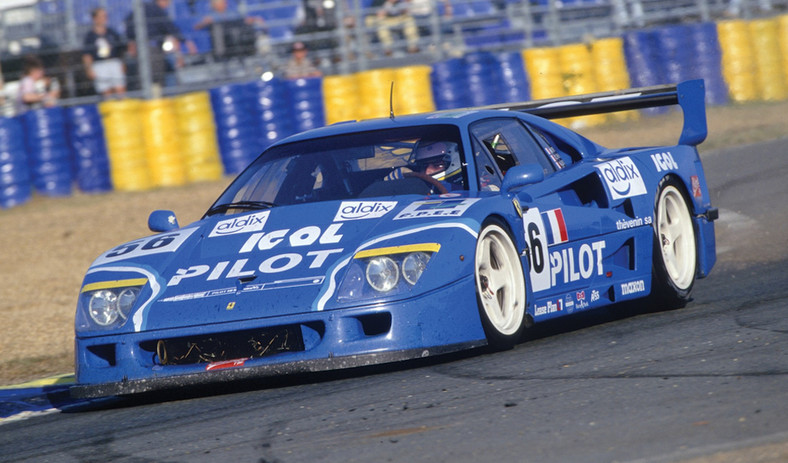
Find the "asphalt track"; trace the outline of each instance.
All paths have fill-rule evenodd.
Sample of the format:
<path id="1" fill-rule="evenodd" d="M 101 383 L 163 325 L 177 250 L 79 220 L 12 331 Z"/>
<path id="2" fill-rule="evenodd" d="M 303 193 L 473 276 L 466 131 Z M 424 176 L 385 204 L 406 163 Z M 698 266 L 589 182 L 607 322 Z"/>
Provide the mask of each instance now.
<path id="1" fill-rule="evenodd" d="M 417 362 L 403 367 L 375 368 L 338 374 L 302 376 L 255 383 L 227 384 L 219 388 L 70 404 L 56 386 L 39 398 L 57 409 L 0 424 L 0 461 L 121 462 L 234 461 L 239 462 L 368 461 L 669 462 L 744 452 L 744 461 L 784 461 L 788 456 L 788 269 L 788 155 L 784 140 L 703 155 L 715 205 L 722 211 L 717 226 L 718 264 L 709 278 L 697 282 L 693 302 L 683 310 L 644 313 L 632 307 L 613 309 L 535 328 L 529 340 L 509 351 L 491 354 L 482 352 Z"/>

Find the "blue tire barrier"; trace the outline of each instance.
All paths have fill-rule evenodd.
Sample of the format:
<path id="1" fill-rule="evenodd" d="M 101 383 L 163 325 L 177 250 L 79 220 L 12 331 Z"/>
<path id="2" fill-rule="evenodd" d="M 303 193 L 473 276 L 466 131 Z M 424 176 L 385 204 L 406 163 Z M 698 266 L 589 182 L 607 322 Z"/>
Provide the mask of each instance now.
<path id="1" fill-rule="evenodd" d="M 468 90 L 467 79 L 465 73 L 465 62 L 460 58 L 455 58 L 435 63 L 432 66 L 431 79 L 433 98 L 437 110 L 461 108 L 470 106 L 468 94 Z"/>
<path id="2" fill-rule="evenodd" d="M 663 81 L 669 83 L 701 78 L 705 80 L 706 90 L 706 99 L 708 104 L 722 104 L 727 103 L 727 87 L 722 76 L 721 63 L 722 58 L 717 35 L 716 25 L 712 23 L 703 23 L 699 24 L 667 26 L 653 30 L 654 38 L 653 42 L 657 49 L 658 62 L 661 62 Z"/>
<path id="3" fill-rule="evenodd" d="M 111 181 L 110 168 L 104 133 L 100 114 L 96 105 L 74 106 L 66 109 L 67 132 L 70 146 L 75 158 L 75 175 L 78 187 L 81 191 L 89 193 L 100 193 L 110 191 L 114 188 Z"/>
<path id="4" fill-rule="evenodd" d="M 26 112 L 22 117 L 25 128 L 25 138 L 33 184 L 37 191 L 47 196 L 67 196 L 71 194 L 75 167 L 66 136 L 64 109 L 59 107 L 45 108 Z"/>
<path id="5" fill-rule="evenodd" d="M 689 28 L 685 25 L 673 25 L 671 26 L 661 27 L 654 30 L 657 56 L 662 65 L 663 75 L 666 82 L 681 82 L 690 79 L 694 58 L 692 48 L 689 43 Z"/>
<path id="6" fill-rule="evenodd" d="M 469 101 L 472 106 L 481 106 L 494 104 L 500 102 L 501 87 L 500 89 L 501 73 L 495 55 L 489 52 L 476 52 L 466 54 L 464 58 L 465 66 L 465 70 L 468 80 L 468 85 Z"/>
<path id="7" fill-rule="evenodd" d="M 13 118 L 0 118 L 0 151 L 10 151 L 14 152 L 19 150 L 24 151 L 25 149 L 24 139 L 20 135 L 24 130 L 22 122 L 17 116 Z"/>
<path id="8" fill-rule="evenodd" d="M 657 54 L 653 35 L 647 30 L 637 30 L 635 31 L 628 31 L 623 34 L 624 53 L 631 82 L 633 87 L 652 86 L 663 82 L 660 70 L 661 68 Z"/>
<path id="9" fill-rule="evenodd" d="M 254 96 L 254 114 L 258 125 L 261 129 L 258 138 L 258 144 L 262 150 L 279 140 L 296 132 L 291 106 L 288 87 L 284 79 L 274 78 L 268 81 L 257 80 L 251 83 L 250 88 Z"/>
<path id="10" fill-rule="evenodd" d="M 496 59 L 500 72 L 500 93 L 499 103 L 506 103 L 528 101 L 531 99 L 530 84 L 525 68 L 521 52 L 505 52 L 496 54 Z"/>
<path id="11" fill-rule="evenodd" d="M 31 199 L 32 195 L 31 185 L 28 183 L 23 184 L 15 184 L 4 186 L 0 184 L 0 208 L 6 209 L 21 205 L 27 202 Z"/>
<path id="12" fill-rule="evenodd" d="M 262 150 L 259 141 L 259 125 L 255 119 L 255 110 L 249 84 L 241 83 L 212 88 L 209 92 L 217 131 L 217 140 L 225 173 L 237 174 L 259 155 Z"/>
<path id="13" fill-rule="evenodd" d="M 0 118 L 0 208 L 10 208 L 24 203 L 30 200 L 32 194 L 30 174 L 28 163 L 28 158 L 23 138 L 19 136 L 24 130 L 23 123 L 19 117 L 12 118 Z"/>
<path id="14" fill-rule="evenodd" d="M 324 126 L 325 122 L 324 106 L 322 92 L 322 77 L 315 77 L 313 78 L 304 78 L 287 80 L 286 85 L 293 110 L 292 114 L 295 132 L 301 132 L 307 130 Z"/>
<path id="15" fill-rule="evenodd" d="M 712 22 L 707 22 L 689 25 L 689 42 L 688 46 L 692 47 L 696 73 L 691 77 L 705 79 L 706 103 L 712 105 L 720 105 L 729 103 L 729 92 L 722 73 L 722 54 L 716 24 Z"/>
<path id="16" fill-rule="evenodd" d="M 666 82 L 662 71 L 656 39 L 653 30 L 636 30 L 625 32 L 622 36 L 627 67 L 632 87 L 641 87 L 662 84 Z M 667 112 L 669 108 L 663 107 L 642 109 L 645 113 L 653 115 Z"/>

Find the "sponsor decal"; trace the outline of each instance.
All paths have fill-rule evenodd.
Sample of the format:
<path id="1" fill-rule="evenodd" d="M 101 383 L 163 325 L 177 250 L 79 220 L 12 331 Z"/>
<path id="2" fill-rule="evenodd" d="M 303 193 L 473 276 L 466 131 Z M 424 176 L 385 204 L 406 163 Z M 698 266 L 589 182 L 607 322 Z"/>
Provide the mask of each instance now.
<path id="1" fill-rule="evenodd" d="M 249 258 L 242 258 L 231 261 L 222 261 L 212 265 L 195 265 L 185 268 L 178 268 L 166 286 L 177 286 L 184 279 L 198 277 L 206 274 L 206 281 L 214 281 L 222 278 L 231 279 L 250 277 L 258 273 L 273 274 L 289 271 L 305 263 L 309 269 L 317 269 L 322 267 L 330 256 L 343 252 L 343 248 L 332 248 L 309 251 L 305 253 L 293 252 L 285 252 L 251 263 Z M 339 243 L 343 235 L 338 233 L 342 225 L 341 223 L 334 223 L 323 229 L 317 226 L 308 226 L 292 231 L 288 229 L 275 230 L 270 232 L 258 232 L 250 235 L 240 249 L 238 254 L 246 254 L 256 250 L 265 251 L 278 247 L 284 247 L 288 246 L 292 248 L 311 246 L 316 244 L 327 245 Z"/>
<path id="2" fill-rule="evenodd" d="M 555 287 L 558 282 L 566 283 L 589 279 L 594 275 L 603 275 L 602 254 L 605 247 L 605 241 L 598 241 L 552 251 L 548 249 L 549 238 L 543 217 L 537 208 L 530 208 L 524 214 L 523 219 L 524 229 L 530 267 L 529 276 L 534 293 Z M 555 225 L 557 232 L 552 236 L 561 236 L 561 227 L 566 228 L 563 222 L 563 216 L 556 214 L 556 221 L 562 225 Z M 562 234 L 566 237 L 566 231 Z M 554 225 L 550 224 L 551 230 Z"/>
<path id="3" fill-rule="evenodd" d="M 551 285 L 554 286 L 559 282 L 566 283 L 589 279 L 594 275 L 603 275 L 602 252 L 605 248 L 605 241 L 597 241 L 589 244 L 583 244 L 578 247 L 570 247 L 551 252 L 550 257 L 550 267 Z"/>
<path id="4" fill-rule="evenodd" d="M 586 295 L 585 290 L 581 290 L 583 291 L 577 291 L 575 294 L 576 306 L 577 310 L 581 310 L 585 309 L 589 307 L 589 303 L 586 299 Z"/>
<path id="5" fill-rule="evenodd" d="M 457 217 L 462 216 L 469 207 L 479 200 L 479 198 L 469 198 L 465 199 L 445 199 L 421 201 L 417 201 L 409 205 L 395 216 L 393 220 L 417 218 L 444 217 Z"/>
<path id="6" fill-rule="evenodd" d="M 702 197 L 702 192 L 699 177 L 695 175 L 694 175 L 690 177 L 691 181 L 691 185 L 693 197 L 699 198 Z"/>
<path id="7" fill-rule="evenodd" d="M 567 229 L 562 211 L 560 208 L 559 209 L 555 209 L 544 212 L 543 215 L 547 219 L 547 223 L 550 225 L 549 230 L 551 234 L 550 245 L 560 244 L 568 241 L 568 236 Z"/>
<path id="8" fill-rule="evenodd" d="M 222 278 L 229 279 L 238 279 L 253 276 L 258 273 L 271 274 L 286 272 L 300 265 L 304 261 L 308 261 L 308 269 L 317 269 L 322 267 L 329 256 L 343 252 L 343 248 L 309 251 L 304 255 L 297 253 L 285 253 L 266 258 L 256 265 L 245 258 L 236 260 L 230 265 L 231 261 L 222 261 L 212 266 L 206 265 L 196 265 L 185 268 L 179 268 L 168 282 L 167 286 L 177 286 L 184 279 L 207 275 L 206 281 L 214 281 Z"/>
<path id="9" fill-rule="evenodd" d="M 640 293 L 645 291 L 645 284 L 644 280 L 638 280 L 626 283 L 622 283 L 620 286 L 622 295 L 627 295 Z"/>
<path id="10" fill-rule="evenodd" d="M 648 216 L 644 218 L 636 217 L 632 219 L 620 219 L 616 221 L 616 230 L 624 230 L 641 226 L 646 225 L 650 225 L 652 222 L 652 216 Z"/>
<path id="11" fill-rule="evenodd" d="M 598 290 L 592 290 L 591 295 L 591 301 L 592 303 L 598 301 L 600 298 L 600 294 Z"/>
<path id="12" fill-rule="evenodd" d="M 651 158 L 658 172 L 668 171 L 673 170 L 678 170 L 678 165 L 675 161 L 670 152 L 664 152 L 662 153 L 656 153 L 651 155 Z"/>
<path id="13" fill-rule="evenodd" d="M 537 305 L 535 308 L 534 315 L 537 316 L 541 316 L 558 312 L 564 311 L 564 299 L 559 299 L 555 301 L 548 300 L 544 306 Z"/>
<path id="14" fill-rule="evenodd" d="M 235 218 L 219 221 L 215 226 L 208 237 L 224 236 L 242 233 L 253 232 L 262 230 L 267 220 L 270 211 L 263 211 Z"/>
<path id="15" fill-rule="evenodd" d="M 380 218 L 392 210 L 397 205 L 397 201 L 343 201 L 340 206 L 334 218 L 334 222 L 343 221 Z"/>
<path id="16" fill-rule="evenodd" d="M 288 229 L 277 230 L 265 233 L 264 232 L 252 233 L 238 252 L 241 254 L 251 252 L 256 249 L 261 250 L 269 250 L 283 243 L 292 247 L 310 246 L 316 243 L 323 245 L 339 243 L 343 235 L 338 234 L 342 224 L 340 223 L 335 223 L 330 225 L 324 230 L 317 226 L 306 226 L 292 232 Z"/>
<path id="17" fill-rule="evenodd" d="M 207 364 L 205 370 L 208 371 L 224 369 L 229 368 L 239 367 L 244 365 L 248 358 L 237 359 L 224 361 L 214 362 Z"/>
<path id="18" fill-rule="evenodd" d="M 622 158 L 600 164 L 594 167 L 598 170 L 605 181 L 613 199 L 621 199 L 641 195 L 647 193 L 646 188 L 640 173 L 637 167 L 629 157 Z"/>
<path id="19" fill-rule="evenodd" d="M 566 312 L 570 314 L 574 312 L 575 307 L 575 303 L 574 300 L 571 295 L 566 295 L 564 299 L 564 307 L 566 311 Z"/>
<path id="20" fill-rule="evenodd" d="M 458 193 L 446 193 L 438 195 L 441 198 L 455 198 L 460 197 L 462 196 Z"/>
<path id="21" fill-rule="evenodd" d="M 314 277 L 298 278 L 255 284 L 248 284 L 242 287 L 240 290 L 236 287 L 230 287 L 213 290 L 196 292 L 178 295 L 160 299 L 160 302 L 178 302 L 237 294 L 287 288 L 311 286 L 322 284 L 325 278 L 324 276 Z M 235 302 L 230 302 L 225 310 L 232 310 L 235 306 Z"/>
<path id="22" fill-rule="evenodd" d="M 188 228 L 144 238 L 127 243 L 108 251 L 95 260 L 92 266 L 96 266 L 111 262 L 146 256 L 161 253 L 175 252 L 198 228 Z"/>

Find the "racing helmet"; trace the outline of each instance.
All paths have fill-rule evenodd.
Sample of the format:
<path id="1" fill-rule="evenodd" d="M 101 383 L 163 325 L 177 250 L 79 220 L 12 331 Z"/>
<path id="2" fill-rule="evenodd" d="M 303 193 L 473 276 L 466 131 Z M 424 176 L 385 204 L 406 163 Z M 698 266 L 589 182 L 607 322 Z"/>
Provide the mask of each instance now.
<path id="1" fill-rule="evenodd" d="M 458 172 L 460 168 L 460 160 L 458 146 L 456 143 L 447 141 L 431 141 L 422 140 L 417 145 L 413 152 L 410 163 L 414 170 L 421 172 L 425 172 L 428 166 L 432 165 L 434 170 L 429 174 L 437 180 L 444 180 Z"/>

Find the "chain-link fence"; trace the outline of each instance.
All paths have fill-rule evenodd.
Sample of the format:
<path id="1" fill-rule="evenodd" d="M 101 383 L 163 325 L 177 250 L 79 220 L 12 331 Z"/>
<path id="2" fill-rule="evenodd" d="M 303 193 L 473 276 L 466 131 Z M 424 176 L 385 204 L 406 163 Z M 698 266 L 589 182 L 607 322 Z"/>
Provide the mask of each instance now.
<path id="1" fill-rule="evenodd" d="M 308 57 L 323 74 L 342 74 L 375 68 L 432 63 L 472 51 L 518 50 L 535 46 L 556 45 L 618 35 L 627 30 L 656 25 L 736 17 L 749 18 L 786 10 L 788 0 L 530 0 L 297 0 L 21 0 L 13 0 L 20 4 L 0 10 L 0 51 L 6 101 L 13 100 L 14 84 L 23 74 L 23 57 L 32 54 L 41 58 L 47 73 L 61 84 L 61 99 L 69 103 L 89 103 L 100 99 L 82 56 L 88 51 L 85 38 L 93 28 L 92 12 L 99 7 L 107 11 L 107 25 L 120 35 L 129 95 L 149 98 L 159 93 L 176 94 L 235 81 L 250 80 L 265 73 L 284 74 L 296 42 L 307 44 Z M 178 41 L 171 41 L 159 22 L 170 21 Z M 165 17 L 152 18 L 149 9 L 154 5 L 163 7 Z M 128 47 L 131 42 L 151 43 L 151 47 Z M 6 104 L 6 114 L 13 109 Z"/>

